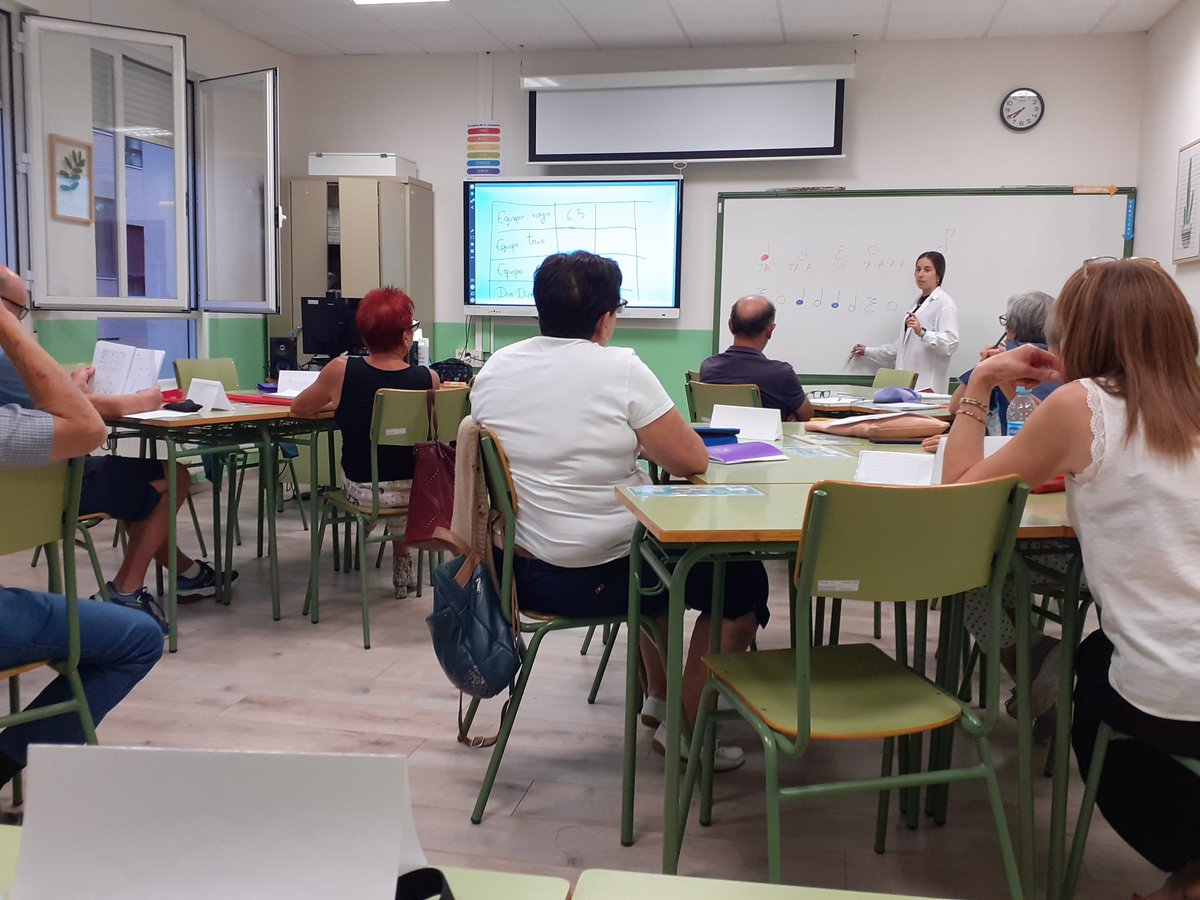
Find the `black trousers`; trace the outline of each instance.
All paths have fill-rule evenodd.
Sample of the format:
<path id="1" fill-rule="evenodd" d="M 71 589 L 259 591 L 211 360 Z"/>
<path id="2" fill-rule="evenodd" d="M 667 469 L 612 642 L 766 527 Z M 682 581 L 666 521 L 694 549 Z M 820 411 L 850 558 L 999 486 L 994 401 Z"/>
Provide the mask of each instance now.
<path id="1" fill-rule="evenodd" d="M 1200 861 L 1200 779 L 1174 760 L 1171 755 L 1200 757 L 1200 722 L 1168 720 L 1147 714 L 1124 700 L 1110 685 L 1108 677 L 1113 645 L 1100 629 L 1083 641 L 1077 655 L 1072 742 L 1082 776 L 1088 777 L 1097 730 L 1101 721 L 1136 739 L 1110 742 L 1097 794 L 1097 805 L 1114 830 L 1143 857 L 1163 871 L 1172 872 L 1193 861 Z"/>

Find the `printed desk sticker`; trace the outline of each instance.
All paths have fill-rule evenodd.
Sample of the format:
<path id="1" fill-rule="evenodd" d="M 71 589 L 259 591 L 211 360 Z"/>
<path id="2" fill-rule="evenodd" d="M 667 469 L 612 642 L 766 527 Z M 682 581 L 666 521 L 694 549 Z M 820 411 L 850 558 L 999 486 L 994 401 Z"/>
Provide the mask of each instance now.
<path id="1" fill-rule="evenodd" d="M 793 445 L 785 445 L 785 450 L 790 456 L 801 458 L 846 458 L 846 454 L 831 448 L 818 446 L 799 444 Z"/>
<path id="2" fill-rule="evenodd" d="M 668 496 L 672 497 L 687 496 L 761 496 L 763 492 L 755 487 L 747 485 L 644 485 L 630 488 L 630 494 L 639 497 L 649 497 Z"/>

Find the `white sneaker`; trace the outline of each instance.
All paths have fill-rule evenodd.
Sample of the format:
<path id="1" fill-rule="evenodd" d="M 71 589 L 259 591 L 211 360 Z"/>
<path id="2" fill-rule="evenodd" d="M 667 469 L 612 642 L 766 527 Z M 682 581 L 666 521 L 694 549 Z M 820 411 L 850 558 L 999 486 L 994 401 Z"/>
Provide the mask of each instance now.
<path id="1" fill-rule="evenodd" d="M 641 709 L 640 716 L 642 724 L 648 727 L 657 729 L 665 720 L 666 714 L 666 703 L 665 699 L 647 696 Z"/>
<path id="2" fill-rule="evenodd" d="M 744 753 L 740 747 L 722 744 L 718 739 L 715 744 L 714 763 L 714 772 L 724 772 L 731 771 L 743 765 L 745 761 Z M 652 741 L 652 749 L 657 753 L 665 756 L 667 736 L 667 727 L 665 721 L 658 726 Z M 681 734 L 680 743 L 680 757 L 686 762 L 689 757 L 689 746 L 687 740 Z"/>

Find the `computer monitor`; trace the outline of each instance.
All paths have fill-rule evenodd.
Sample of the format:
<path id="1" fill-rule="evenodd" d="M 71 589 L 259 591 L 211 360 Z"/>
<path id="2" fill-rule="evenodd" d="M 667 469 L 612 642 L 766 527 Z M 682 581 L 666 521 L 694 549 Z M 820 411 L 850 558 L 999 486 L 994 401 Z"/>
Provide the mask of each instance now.
<path id="1" fill-rule="evenodd" d="M 314 356 L 332 357 L 347 353 L 359 355 L 366 351 L 358 332 L 355 320 L 359 298 L 344 298 L 335 292 L 320 297 L 301 297 L 302 348 L 304 353 Z"/>

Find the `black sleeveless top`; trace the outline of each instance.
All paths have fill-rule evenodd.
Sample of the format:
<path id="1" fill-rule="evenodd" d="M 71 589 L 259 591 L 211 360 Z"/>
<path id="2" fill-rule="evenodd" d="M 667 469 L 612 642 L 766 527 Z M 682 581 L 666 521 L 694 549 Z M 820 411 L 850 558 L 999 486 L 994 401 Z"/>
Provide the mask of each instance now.
<path id="1" fill-rule="evenodd" d="M 343 437 L 341 463 L 343 472 L 349 480 L 368 484 L 372 480 L 370 430 L 375 393 L 380 389 L 429 390 L 433 385 L 430 369 L 412 366 L 396 371 L 385 371 L 373 367 L 362 357 L 348 357 L 341 395 L 334 417 Z M 412 447 L 379 447 L 379 481 L 407 480 L 412 478 L 414 462 Z"/>

